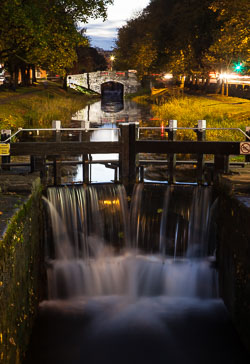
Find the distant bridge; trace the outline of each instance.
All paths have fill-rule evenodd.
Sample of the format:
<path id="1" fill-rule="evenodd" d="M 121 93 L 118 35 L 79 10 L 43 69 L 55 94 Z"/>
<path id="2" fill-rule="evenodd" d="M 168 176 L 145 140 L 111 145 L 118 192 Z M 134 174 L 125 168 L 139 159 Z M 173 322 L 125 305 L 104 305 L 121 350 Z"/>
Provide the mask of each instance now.
<path id="1" fill-rule="evenodd" d="M 136 92 L 140 86 L 140 84 L 135 73 L 127 71 L 97 71 L 99 72 L 94 72 L 75 75 L 68 75 L 67 80 L 68 87 L 76 89 L 80 86 L 81 87 L 95 92 L 103 96 L 104 91 L 109 92 L 116 92 L 123 95 Z"/>

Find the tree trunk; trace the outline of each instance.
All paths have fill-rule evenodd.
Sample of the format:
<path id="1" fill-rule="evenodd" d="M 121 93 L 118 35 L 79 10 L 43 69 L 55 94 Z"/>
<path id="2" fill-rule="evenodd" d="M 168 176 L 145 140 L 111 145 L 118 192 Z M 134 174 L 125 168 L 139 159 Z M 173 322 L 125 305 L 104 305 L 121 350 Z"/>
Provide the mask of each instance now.
<path id="1" fill-rule="evenodd" d="M 29 64 L 26 69 L 26 86 L 30 86 L 31 84 L 31 82 L 30 73 L 31 69 Z"/>
<path id="2" fill-rule="evenodd" d="M 63 78 L 63 89 L 66 91 L 68 91 L 67 84 L 67 73 Z"/>
<path id="3" fill-rule="evenodd" d="M 226 82 L 226 96 L 228 96 L 229 92 L 229 90 L 228 79 Z"/>
<path id="4" fill-rule="evenodd" d="M 22 64 L 21 67 L 21 84 L 22 86 L 26 86 L 26 68 L 24 64 Z"/>
<path id="5" fill-rule="evenodd" d="M 18 85 L 19 69 L 18 65 L 15 65 L 14 74 L 14 79 L 13 90 L 15 91 Z"/>
<path id="6" fill-rule="evenodd" d="M 32 83 L 33 85 L 36 81 L 37 82 L 35 69 L 35 65 L 32 65 Z"/>
<path id="7" fill-rule="evenodd" d="M 224 86 L 224 80 L 222 80 L 221 91 L 221 95 L 224 95 L 225 90 L 224 92 L 225 86 L 224 88 L 225 84 Z"/>

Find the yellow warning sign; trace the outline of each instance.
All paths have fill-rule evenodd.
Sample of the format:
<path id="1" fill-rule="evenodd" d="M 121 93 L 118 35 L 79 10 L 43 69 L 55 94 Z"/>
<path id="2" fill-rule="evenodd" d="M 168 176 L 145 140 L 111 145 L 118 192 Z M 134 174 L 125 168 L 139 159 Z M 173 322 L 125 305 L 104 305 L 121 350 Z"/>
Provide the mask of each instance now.
<path id="1" fill-rule="evenodd" d="M 10 144 L 0 143 L 0 156 L 9 156 L 10 154 Z"/>
<path id="2" fill-rule="evenodd" d="M 249 155 L 250 153 L 250 142 L 241 142 L 240 145 L 240 154 L 247 155 Z"/>

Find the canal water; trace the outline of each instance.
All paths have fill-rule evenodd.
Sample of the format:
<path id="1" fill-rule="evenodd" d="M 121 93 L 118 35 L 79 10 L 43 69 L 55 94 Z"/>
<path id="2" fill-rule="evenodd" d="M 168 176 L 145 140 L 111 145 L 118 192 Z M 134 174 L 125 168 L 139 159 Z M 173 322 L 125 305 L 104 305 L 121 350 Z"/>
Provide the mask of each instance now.
<path id="1" fill-rule="evenodd" d="M 153 119 L 150 106 L 141 105 L 130 100 L 109 101 L 111 100 L 103 100 L 103 99 L 92 104 L 86 106 L 83 110 L 79 110 L 76 114 L 72 116 L 72 126 L 85 127 L 86 131 L 93 128 L 96 128 L 95 132 L 92 130 L 88 132 L 90 141 L 118 141 L 119 137 L 119 123 L 135 122 L 142 127 L 142 120 L 145 125 L 150 125 L 150 119 Z M 115 177 L 115 170 L 106 166 L 103 164 L 91 164 L 89 170 L 91 183 L 108 182 L 114 181 Z M 119 157 L 118 154 L 111 154 L 107 155 L 99 154 L 94 154 L 90 156 L 93 161 L 110 160 L 118 161 Z M 73 176 L 73 182 L 78 182 L 82 181 L 83 177 L 82 167 L 80 165 L 76 170 Z"/>
<path id="2" fill-rule="evenodd" d="M 48 298 L 39 304 L 39 315 L 32 339 L 32 347 L 27 359 L 27 363 L 66 364 L 126 364 L 130 363 L 147 364 L 217 364 L 250 363 L 232 325 L 224 305 L 219 296 L 217 272 L 215 268 L 216 232 L 216 200 L 210 187 L 192 186 L 160 186 L 139 184 L 135 186 L 132 196 L 128 197 L 123 185 L 99 184 L 86 187 L 71 187 L 49 188 L 45 202 L 48 213 L 46 260 L 48 283 Z"/>

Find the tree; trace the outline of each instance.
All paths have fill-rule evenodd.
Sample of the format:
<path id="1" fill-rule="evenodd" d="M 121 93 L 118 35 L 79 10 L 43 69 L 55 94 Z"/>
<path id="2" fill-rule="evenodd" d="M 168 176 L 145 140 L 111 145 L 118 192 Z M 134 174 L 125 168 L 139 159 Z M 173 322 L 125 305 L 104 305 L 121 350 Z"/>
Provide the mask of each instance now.
<path id="1" fill-rule="evenodd" d="M 250 4 L 248 0 L 243 0 L 239 3 L 232 0 L 225 1 L 219 0 L 215 0 L 212 5 L 211 8 L 217 16 L 217 20 L 220 25 L 217 31 L 213 33 L 214 40 L 212 44 L 208 49 L 203 60 L 206 62 L 216 70 L 222 72 L 226 72 L 233 71 L 233 64 L 241 61 L 244 65 L 245 71 L 249 72 L 250 58 L 250 31 L 249 27 L 250 19 Z"/>
<path id="2" fill-rule="evenodd" d="M 11 73 L 17 75 L 18 69 L 22 69 L 24 75 L 30 73 L 26 71 L 32 66 L 37 65 L 65 76 L 68 69 L 72 67 L 73 63 L 77 58 L 76 51 L 77 46 L 88 44 L 87 38 L 77 30 L 77 21 L 87 22 L 88 17 L 106 17 L 107 4 L 111 4 L 113 0 L 63 0 L 2 0 L 0 6 L 0 20 L 1 24 L 0 35 L 0 60 L 7 65 Z"/>
<path id="3" fill-rule="evenodd" d="M 107 69 L 107 62 L 104 56 L 98 52 L 95 48 L 89 47 L 81 46 L 76 49 L 77 56 L 77 60 L 74 63 L 73 67 L 70 71 L 70 73 L 74 74 L 78 74 L 88 72 L 94 72 L 99 70 L 103 70 Z"/>

